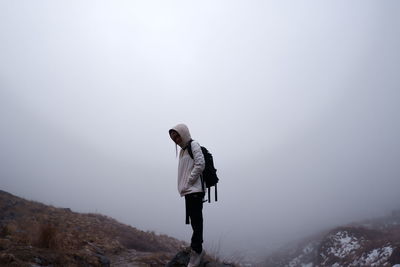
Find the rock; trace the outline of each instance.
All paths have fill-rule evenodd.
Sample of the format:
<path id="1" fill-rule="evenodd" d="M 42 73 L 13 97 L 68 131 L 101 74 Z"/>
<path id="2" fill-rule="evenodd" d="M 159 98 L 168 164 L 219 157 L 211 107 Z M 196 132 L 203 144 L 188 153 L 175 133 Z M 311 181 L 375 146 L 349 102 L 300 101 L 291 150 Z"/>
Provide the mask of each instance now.
<path id="1" fill-rule="evenodd" d="M 0 251 L 3 250 L 4 250 L 8 249 L 11 245 L 11 241 L 8 239 L 0 239 Z"/>
<path id="2" fill-rule="evenodd" d="M 105 256 L 101 254 L 96 254 L 97 258 L 98 256 L 99 261 L 101 264 L 101 266 L 105 267 L 109 267 L 110 265 L 110 260 Z"/>
<path id="3" fill-rule="evenodd" d="M 190 254 L 189 252 L 184 250 L 177 253 L 173 259 L 165 266 L 168 267 L 186 267 L 189 262 L 190 258 Z M 199 267 L 227 267 L 229 266 L 234 267 L 234 265 L 232 264 L 221 263 L 214 261 L 207 257 L 200 263 Z"/>
<path id="4" fill-rule="evenodd" d="M 185 267 L 188 265 L 190 258 L 190 253 L 189 253 L 186 251 L 179 251 L 175 256 L 169 263 L 167 263 L 166 267 L 179 267 L 183 266 Z"/>
<path id="5" fill-rule="evenodd" d="M 398 247 L 396 247 L 393 251 L 391 255 L 388 260 L 389 263 L 394 266 L 395 264 L 399 264 L 400 262 L 400 248 Z"/>
<path id="6" fill-rule="evenodd" d="M 16 261 L 16 259 L 14 255 L 12 254 L 5 253 L 1 253 L 0 256 L 0 263 L 3 264 L 8 264 Z"/>
<path id="7" fill-rule="evenodd" d="M 42 264 L 42 260 L 40 258 L 36 257 L 35 256 L 34 260 L 37 264 L 41 265 Z"/>

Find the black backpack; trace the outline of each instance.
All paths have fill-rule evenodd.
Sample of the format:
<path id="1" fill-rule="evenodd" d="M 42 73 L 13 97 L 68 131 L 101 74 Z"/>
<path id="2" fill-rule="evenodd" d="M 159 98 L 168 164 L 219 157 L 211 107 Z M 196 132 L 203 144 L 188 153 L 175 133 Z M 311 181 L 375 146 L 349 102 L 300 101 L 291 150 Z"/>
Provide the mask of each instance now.
<path id="1" fill-rule="evenodd" d="M 213 157 L 211 153 L 205 147 L 201 146 L 201 148 L 205 161 L 205 167 L 202 173 L 202 180 L 203 192 L 204 190 L 204 184 L 205 184 L 208 190 L 208 202 L 211 202 L 210 192 L 210 188 L 215 185 L 215 201 L 217 201 L 217 184 L 219 180 L 217 176 L 216 171 L 217 171 L 214 166 Z M 192 159 L 193 159 L 193 155 L 191 145 L 192 140 L 188 143 L 187 149 L 188 147 L 188 152 Z"/>

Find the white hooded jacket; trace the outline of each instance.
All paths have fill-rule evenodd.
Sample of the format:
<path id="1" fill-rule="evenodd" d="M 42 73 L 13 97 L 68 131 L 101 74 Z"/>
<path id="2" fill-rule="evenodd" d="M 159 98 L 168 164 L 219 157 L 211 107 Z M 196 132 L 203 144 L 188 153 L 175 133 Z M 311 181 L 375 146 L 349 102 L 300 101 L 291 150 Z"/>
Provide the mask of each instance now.
<path id="1" fill-rule="evenodd" d="M 182 137 L 182 143 L 178 145 L 182 148 L 179 154 L 178 175 L 178 191 L 182 197 L 192 193 L 203 192 L 203 188 L 200 177 L 205 167 L 205 162 L 203 154 L 200 145 L 197 141 L 192 141 L 191 145 L 193 156 L 193 160 L 188 152 L 186 148 L 189 143 L 192 139 L 188 127 L 184 124 L 179 124 L 170 130 L 174 130 Z"/>

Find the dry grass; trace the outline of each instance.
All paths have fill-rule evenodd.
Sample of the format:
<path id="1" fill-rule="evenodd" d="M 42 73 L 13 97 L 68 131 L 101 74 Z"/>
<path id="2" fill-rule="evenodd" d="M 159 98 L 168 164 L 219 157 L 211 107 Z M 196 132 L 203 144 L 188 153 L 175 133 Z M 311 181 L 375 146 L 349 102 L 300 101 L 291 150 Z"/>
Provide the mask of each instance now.
<path id="1" fill-rule="evenodd" d="M 13 231 L 12 230 L 9 225 L 4 225 L 6 226 L 3 226 L 0 232 L 0 237 L 6 237 L 11 235 Z"/>
<path id="2" fill-rule="evenodd" d="M 50 258 L 52 262 L 57 262 L 62 265 L 87 264 L 95 266 L 100 265 L 98 255 L 114 254 L 127 249 L 134 249 L 139 251 L 160 252 L 176 252 L 183 242 L 164 235 L 157 235 L 152 232 L 144 232 L 130 226 L 122 224 L 111 218 L 100 214 L 87 214 L 75 213 L 68 209 L 61 209 L 22 199 L 0 191 L 0 233 L 0 243 L 11 242 L 14 246 L 10 246 L 3 251 L 4 260 L 9 259 L 6 254 L 14 255 L 17 259 L 34 257 L 26 248 Z"/>
<path id="3" fill-rule="evenodd" d="M 55 227 L 49 224 L 48 224 L 40 226 L 40 229 L 37 243 L 35 244 L 39 247 L 44 248 L 50 248 L 54 249 L 57 248 L 57 231 Z"/>

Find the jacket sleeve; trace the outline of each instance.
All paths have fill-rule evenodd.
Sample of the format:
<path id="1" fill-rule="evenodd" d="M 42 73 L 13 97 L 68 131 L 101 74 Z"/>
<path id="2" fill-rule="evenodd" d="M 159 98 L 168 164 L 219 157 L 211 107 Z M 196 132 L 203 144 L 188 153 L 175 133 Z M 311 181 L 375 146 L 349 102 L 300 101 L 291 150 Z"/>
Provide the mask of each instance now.
<path id="1" fill-rule="evenodd" d="M 191 143 L 194 162 L 194 166 L 189 177 L 189 184 L 194 184 L 200 176 L 202 173 L 205 167 L 205 160 L 199 143 L 195 141 Z"/>

